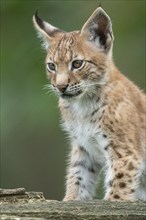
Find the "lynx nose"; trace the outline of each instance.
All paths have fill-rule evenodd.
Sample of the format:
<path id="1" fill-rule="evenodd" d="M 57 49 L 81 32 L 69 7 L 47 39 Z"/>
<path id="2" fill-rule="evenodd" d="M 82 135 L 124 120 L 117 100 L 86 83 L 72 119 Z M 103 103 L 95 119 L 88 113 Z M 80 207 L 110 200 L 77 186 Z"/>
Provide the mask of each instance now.
<path id="1" fill-rule="evenodd" d="M 61 84 L 59 85 L 58 83 L 56 86 L 60 91 L 64 93 L 68 86 L 68 83 L 67 85 Z"/>

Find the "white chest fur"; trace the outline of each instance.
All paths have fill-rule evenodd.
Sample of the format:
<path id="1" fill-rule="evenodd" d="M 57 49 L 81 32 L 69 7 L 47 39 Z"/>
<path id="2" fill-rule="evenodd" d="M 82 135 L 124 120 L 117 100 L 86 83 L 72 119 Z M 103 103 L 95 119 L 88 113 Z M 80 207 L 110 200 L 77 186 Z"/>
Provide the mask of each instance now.
<path id="1" fill-rule="evenodd" d="M 76 103 L 72 105 L 71 105 L 69 109 L 68 110 L 70 113 L 70 115 L 63 125 L 64 129 L 68 132 L 74 146 L 75 145 L 81 146 L 83 147 L 88 151 L 90 155 L 95 157 L 102 165 L 105 160 L 105 153 L 106 153 L 104 148 L 108 145 L 108 139 L 103 136 L 103 132 L 101 128 L 99 128 L 98 124 L 98 119 L 97 120 L 97 121 L 92 121 L 92 113 L 95 109 L 94 105 L 83 105 L 83 103 Z M 99 109 L 99 113 L 100 115 L 100 111 Z M 97 113 L 97 119 L 98 115 Z"/>

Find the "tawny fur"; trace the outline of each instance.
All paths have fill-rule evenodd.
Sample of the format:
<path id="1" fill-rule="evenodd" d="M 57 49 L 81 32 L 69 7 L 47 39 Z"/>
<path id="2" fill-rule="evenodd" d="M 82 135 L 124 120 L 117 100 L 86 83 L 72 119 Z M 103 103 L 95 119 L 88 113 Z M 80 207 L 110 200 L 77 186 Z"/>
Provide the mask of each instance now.
<path id="1" fill-rule="evenodd" d="M 69 159 L 66 182 L 66 193 L 63 201 L 93 199 L 96 195 L 96 187 L 100 170 L 104 167 L 105 175 L 105 200 L 128 200 L 132 201 L 137 199 L 146 200 L 146 125 L 146 98 L 143 92 L 127 78 L 119 72 L 114 63 L 112 57 L 112 46 L 113 40 L 112 25 L 109 17 L 100 6 L 92 15 L 83 27 L 81 31 L 76 31 L 68 33 L 62 31 L 48 24 L 40 19 L 37 14 L 33 18 L 35 26 L 40 34 L 45 38 L 45 45 L 47 45 L 47 55 L 46 59 L 47 75 L 51 79 L 52 89 L 56 92 L 59 97 L 59 107 L 61 112 L 63 128 L 68 132 L 71 142 L 72 147 Z M 82 61 L 81 67 L 77 62 L 77 68 L 73 68 L 73 61 Z M 53 63 L 54 66 L 49 67 L 49 63 Z"/>

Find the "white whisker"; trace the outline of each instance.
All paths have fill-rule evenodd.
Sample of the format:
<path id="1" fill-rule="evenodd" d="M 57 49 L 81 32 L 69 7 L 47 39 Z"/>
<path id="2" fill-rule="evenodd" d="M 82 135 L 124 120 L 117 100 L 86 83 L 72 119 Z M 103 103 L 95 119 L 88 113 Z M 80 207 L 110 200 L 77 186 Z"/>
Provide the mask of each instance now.
<path id="1" fill-rule="evenodd" d="M 47 84 L 42 88 L 45 90 L 47 90 L 46 94 L 53 95 L 56 93 L 55 89 L 51 84 Z"/>

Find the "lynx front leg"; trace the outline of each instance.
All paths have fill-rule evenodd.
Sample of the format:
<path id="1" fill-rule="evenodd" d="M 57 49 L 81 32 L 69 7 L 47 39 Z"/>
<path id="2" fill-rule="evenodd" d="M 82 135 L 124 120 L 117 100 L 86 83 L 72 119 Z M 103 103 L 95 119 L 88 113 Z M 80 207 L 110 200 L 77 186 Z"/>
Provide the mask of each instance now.
<path id="1" fill-rule="evenodd" d="M 113 155 L 109 163 L 109 166 L 106 177 L 106 194 L 104 199 L 113 201 L 116 200 L 125 200 L 134 201 L 136 198 L 135 194 L 138 187 L 139 181 L 139 179 L 142 173 L 141 164 L 140 162 L 141 160 L 138 155 L 133 154 L 129 156 L 125 151 L 125 154 L 121 154 L 124 152 L 112 151 Z"/>
<path id="2" fill-rule="evenodd" d="M 66 184 L 66 194 L 64 200 L 63 198 L 64 201 L 75 200 L 81 200 L 92 199 L 94 195 L 95 197 L 96 182 L 97 174 L 99 170 L 99 166 L 98 165 L 94 163 L 94 160 L 86 150 L 86 149 L 80 146 L 74 146 L 71 153 L 71 157 L 69 163 L 70 163 L 68 169 Z"/>

